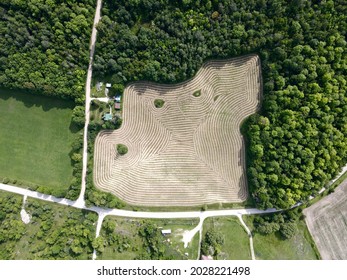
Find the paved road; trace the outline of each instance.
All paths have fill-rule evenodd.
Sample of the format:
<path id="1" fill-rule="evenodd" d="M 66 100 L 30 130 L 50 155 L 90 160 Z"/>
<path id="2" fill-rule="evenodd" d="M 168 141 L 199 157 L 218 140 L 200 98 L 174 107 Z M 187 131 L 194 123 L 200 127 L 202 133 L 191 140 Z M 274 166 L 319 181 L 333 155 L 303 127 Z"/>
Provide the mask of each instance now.
<path id="1" fill-rule="evenodd" d="M 82 206 L 85 204 L 84 197 L 86 185 L 86 175 L 87 171 L 88 153 L 87 149 L 88 147 L 87 138 L 88 128 L 90 117 L 90 100 L 91 102 L 90 94 L 92 74 L 92 69 L 95 47 L 97 31 L 96 26 L 100 19 L 101 15 L 101 7 L 102 1 L 98 0 L 95 14 L 92 32 L 90 43 L 90 59 L 89 63 L 86 83 L 85 90 L 85 120 L 83 144 L 83 160 L 82 177 L 81 190 L 80 195 L 76 203 Z"/>

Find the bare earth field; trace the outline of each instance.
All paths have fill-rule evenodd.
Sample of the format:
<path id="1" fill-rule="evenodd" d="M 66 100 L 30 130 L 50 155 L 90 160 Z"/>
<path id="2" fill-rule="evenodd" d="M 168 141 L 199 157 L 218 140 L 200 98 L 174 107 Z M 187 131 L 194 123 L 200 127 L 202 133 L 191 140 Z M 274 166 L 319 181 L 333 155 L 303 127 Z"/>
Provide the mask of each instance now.
<path id="1" fill-rule="evenodd" d="M 309 230 L 323 259 L 328 260 L 347 260 L 347 180 L 344 180 L 338 188 L 336 188 L 334 193 L 329 195 L 303 211 L 306 216 L 306 222 Z"/>
<path id="2" fill-rule="evenodd" d="M 125 89 L 123 101 L 123 124 L 120 129 L 113 131 L 103 131 L 96 137 L 94 161 L 94 183 L 99 188 L 114 194 L 130 204 L 148 206 L 191 206 L 215 203 L 243 202 L 248 194 L 246 182 L 244 141 L 240 131 L 242 121 L 257 110 L 261 93 L 261 70 L 259 58 L 254 55 L 227 60 L 211 61 L 203 65 L 194 78 L 184 83 L 173 85 L 163 85 L 145 82 L 133 83 Z M 126 145 L 130 151 L 125 155 L 118 154 L 116 147 L 119 143 Z M 163 100 L 165 105 L 158 109 L 154 103 L 157 98 Z"/>

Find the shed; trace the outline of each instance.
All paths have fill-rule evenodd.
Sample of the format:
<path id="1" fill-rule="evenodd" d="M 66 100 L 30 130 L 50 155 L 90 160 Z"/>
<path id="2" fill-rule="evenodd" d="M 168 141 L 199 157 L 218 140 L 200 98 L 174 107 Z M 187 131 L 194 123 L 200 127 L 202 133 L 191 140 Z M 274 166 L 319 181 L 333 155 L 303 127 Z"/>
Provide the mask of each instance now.
<path id="1" fill-rule="evenodd" d="M 106 113 L 103 118 L 105 121 L 113 120 L 111 119 L 113 118 L 111 113 Z"/>
<path id="2" fill-rule="evenodd" d="M 113 85 L 111 83 L 106 83 L 106 88 L 109 88 Z"/>
<path id="3" fill-rule="evenodd" d="M 171 234 L 171 229 L 164 229 L 166 230 L 161 230 L 161 232 L 164 236 L 165 235 Z"/>
<path id="4" fill-rule="evenodd" d="M 116 110 L 120 110 L 120 106 L 121 108 L 120 103 L 116 103 L 115 102 L 114 107 Z"/>

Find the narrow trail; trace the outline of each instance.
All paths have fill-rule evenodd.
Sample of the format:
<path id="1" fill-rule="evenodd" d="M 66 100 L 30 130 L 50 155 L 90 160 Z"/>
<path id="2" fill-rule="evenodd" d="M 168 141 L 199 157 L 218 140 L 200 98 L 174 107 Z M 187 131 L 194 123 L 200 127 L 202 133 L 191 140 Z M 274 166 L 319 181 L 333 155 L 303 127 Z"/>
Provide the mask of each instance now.
<path id="1" fill-rule="evenodd" d="M 99 21 L 101 17 L 101 10 L 102 0 L 97 0 L 97 5 L 93 25 L 92 33 L 90 43 L 90 53 L 88 70 L 86 83 L 85 88 L 85 121 L 83 143 L 83 162 L 82 175 L 81 190 L 80 195 L 76 202 L 78 204 L 81 206 L 85 206 L 84 193 L 85 195 L 86 181 L 87 168 L 88 158 L 88 141 L 87 137 L 90 115 L 90 105 L 91 99 L 90 95 L 92 75 L 92 68 L 95 49 L 97 31 L 96 26 Z"/>
<path id="2" fill-rule="evenodd" d="M 250 243 L 250 248 L 251 256 L 252 260 L 256 260 L 254 250 L 253 243 L 253 239 L 252 234 L 250 230 L 243 220 L 242 217 L 242 215 L 239 215 L 237 216 L 240 221 L 240 222 L 246 231 L 248 235 Z"/>

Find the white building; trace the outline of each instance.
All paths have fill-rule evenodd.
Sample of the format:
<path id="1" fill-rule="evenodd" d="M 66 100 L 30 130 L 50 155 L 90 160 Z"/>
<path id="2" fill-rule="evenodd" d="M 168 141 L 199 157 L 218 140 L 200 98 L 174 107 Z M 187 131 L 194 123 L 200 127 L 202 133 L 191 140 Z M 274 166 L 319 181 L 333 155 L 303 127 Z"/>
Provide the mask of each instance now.
<path id="1" fill-rule="evenodd" d="M 171 229 L 164 229 L 166 230 L 161 230 L 161 232 L 164 236 L 165 235 L 171 234 Z"/>

